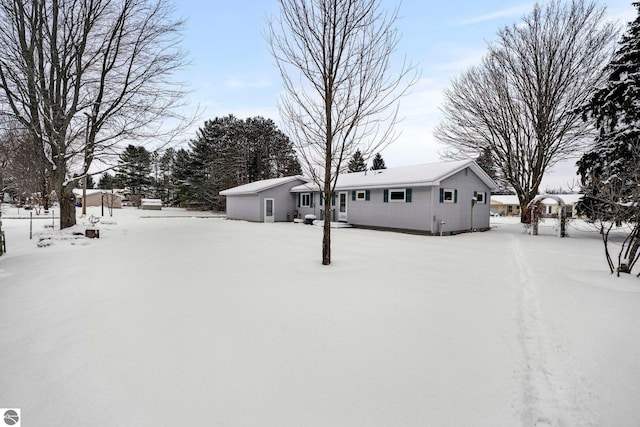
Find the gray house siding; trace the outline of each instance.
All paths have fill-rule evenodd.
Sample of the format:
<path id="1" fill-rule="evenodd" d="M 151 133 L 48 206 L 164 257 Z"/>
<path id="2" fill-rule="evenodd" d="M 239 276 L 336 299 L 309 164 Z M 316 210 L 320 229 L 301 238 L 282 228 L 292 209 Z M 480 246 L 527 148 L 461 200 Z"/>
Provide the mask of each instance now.
<path id="1" fill-rule="evenodd" d="M 259 194 L 260 198 L 260 221 L 264 221 L 264 199 L 269 198 L 274 198 L 274 218 L 276 222 L 292 221 L 294 218 L 294 211 L 296 210 L 295 201 L 295 195 L 290 192 L 290 189 L 296 185 L 292 184 L 282 186 L 263 191 Z"/>
<path id="2" fill-rule="evenodd" d="M 441 221 L 446 222 L 442 226 L 443 232 L 455 232 L 471 229 L 471 216 L 472 200 L 474 194 L 481 193 L 486 197 L 484 203 L 476 203 L 473 209 L 473 228 L 478 229 L 484 229 L 489 228 L 490 214 L 490 189 L 474 172 L 467 168 L 443 180 L 440 185 L 434 193 L 434 213 L 435 219 L 431 229 L 433 233 L 439 232 L 438 226 Z M 440 190 L 455 190 L 454 198 L 455 197 L 454 203 L 440 202 Z"/>
<path id="3" fill-rule="evenodd" d="M 293 193 L 292 195 L 293 197 L 294 209 L 298 214 L 298 218 L 304 218 L 306 215 L 311 214 L 315 215 L 319 219 L 323 216 L 324 205 L 320 205 L 320 192 L 303 192 L 301 193 Z M 310 194 L 310 206 L 303 206 L 302 200 L 304 194 Z M 332 220 L 337 220 L 337 216 L 336 218 L 332 218 Z M 336 208 L 333 205 L 332 208 Z"/>
<path id="4" fill-rule="evenodd" d="M 430 232 L 431 203 L 430 198 L 431 190 L 427 187 L 403 187 L 399 186 L 387 189 L 371 189 L 369 200 L 354 200 L 353 191 L 357 194 L 357 190 L 349 191 L 348 204 L 348 222 L 356 226 L 393 228 L 398 229 L 414 230 Z M 389 190 L 405 190 L 405 201 L 390 200 Z M 385 190 L 387 190 L 387 195 L 385 203 Z M 408 189 L 410 196 L 406 195 Z"/>
<path id="5" fill-rule="evenodd" d="M 262 220 L 263 212 L 260 205 L 261 201 L 260 195 L 236 195 L 227 197 L 227 208 L 226 210 L 227 218 L 232 219 L 237 219 L 257 222 Z"/>
<path id="6" fill-rule="evenodd" d="M 431 189 L 427 187 L 407 187 L 397 186 L 386 190 L 400 189 L 405 190 L 410 188 L 411 202 L 390 201 L 388 195 L 386 203 L 384 195 L 386 189 L 366 189 L 342 190 L 336 192 L 335 203 L 332 207 L 332 221 L 339 221 L 339 193 L 343 192 L 347 193 L 347 222 L 355 226 L 390 228 L 430 232 L 431 204 Z M 320 206 L 320 192 L 314 192 L 312 198 L 313 206 L 302 206 L 302 193 L 296 194 L 296 204 L 300 202 L 300 206 L 296 208 L 301 218 L 308 214 L 314 214 L 319 219 L 323 217 L 324 204 Z M 356 196 L 358 191 L 368 192 L 368 200 L 358 200 Z"/>

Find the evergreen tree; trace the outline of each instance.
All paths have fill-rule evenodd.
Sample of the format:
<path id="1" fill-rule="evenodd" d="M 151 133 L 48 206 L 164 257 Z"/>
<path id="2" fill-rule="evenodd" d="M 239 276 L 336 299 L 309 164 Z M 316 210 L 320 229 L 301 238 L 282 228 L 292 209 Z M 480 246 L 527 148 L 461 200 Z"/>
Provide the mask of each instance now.
<path id="1" fill-rule="evenodd" d="M 112 175 L 107 172 L 104 172 L 100 177 L 98 185 L 99 190 L 100 189 L 115 189 L 120 187 L 118 184 L 118 180 Z"/>
<path id="2" fill-rule="evenodd" d="M 170 180 L 174 190 L 173 196 L 170 203 L 173 204 L 183 206 L 188 206 L 192 204 L 195 199 L 195 195 L 191 184 L 192 180 L 192 163 L 190 154 L 186 149 L 182 148 L 175 153 L 175 158 L 173 162 L 172 171 Z"/>
<path id="3" fill-rule="evenodd" d="M 639 12 L 639 16 L 629 24 L 627 31 L 622 38 L 618 49 L 612 61 L 607 67 L 609 77 L 606 86 L 597 91 L 585 109 L 584 119 L 593 120 L 599 132 L 593 148 L 578 161 L 578 170 L 585 195 L 584 200 L 580 207 L 582 213 L 594 219 L 601 219 L 608 212 L 607 201 L 610 197 L 601 197 L 601 193 L 605 188 L 602 183 L 607 183 L 617 188 L 617 194 L 613 196 L 623 201 L 631 201 L 638 183 L 629 178 L 629 173 L 638 167 L 638 152 L 640 141 L 640 74 L 640 3 L 633 3 Z"/>
<path id="4" fill-rule="evenodd" d="M 162 199 L 164 204 L 173 204 L 174 195 L 173 194 L 174 189 L 172 177 L 176 156 L 176 151 L 172 148 L 168 148 L 162 155 L 160 159 L 159 172 L 160 170 L 159 185 L 162 191 Z"/>
<path id="5" fill-rule="evenodd" d="M 372 164 L 371 170 L 380 170 L 385 169 L 387 168 L 385 162 L 380 153 L 377 153 L 374 157 Z"/>
<path id="6" fill-rule="evenodd" d="M 140 146 L 128 145 L 119 158 L 119 164 L 117 176 L 121 181 L 131 192 L 131 194 L 138 196 L 144 195 L 151 181 L 150 177 L 151 171 L 151 155 L 145 147 Z"/>
<path id="7" fill-rule="evenodd" d="M 347 172 L 350 173 L 358 172 L 362 172 L 367 170 L 367 165 L 365 160 L 359 148 L 354 154 L 348 164 L 348 168 Z"/>
<path id="8" fill-rule="evenodd" d="M 605 86 L 596 92 L 584 109 L 584 119 L 593 121 L 599 132 L 592 149 L 581 157 L 577 164 L 584 196 L 578 207 L 578 212 L 593 220 L 608 221 L 612 224 L 624 221 L 631 225 L 631 230 L 622 248 L 624 252 L 618 259 L 627 261 L 618 266 L 618 271 L 630 271 L 640 252 L 640 211 L 637 204 L 640 199 L 640 110 L 638 106 L 640 102 L 640 3 L 633 3 L 638 10 L 638 16 L 629 25 L 610 64 L 606 68 L 608 80 Z M 607 249 L 605 252 L 612 272 L 616 269 Z M 603 241 L 606 247 L 609 228 L 605 230 L 603 225 Z"/>
<path id="9" fill-rule="evenodd" d="M 87 185 L 87 189 L 94 189 L 95 187 L 95 183 L 92 175 L 87 175 L 86 180 Z"/>
<path id="10" fill-rule="evenodd" d="M 220 191 L 231 187 L 259 180 L 301 174 L 301 169 L 291 142 L 287 136 L 278 129 L 272 120 L 256 117 L 242 120 L 231 115 L 207 121 L 197 132 L 197 137 L 190 142 L 191 154 L 191 172 L 188 181 L 193 198 L 190 203 L 208 209 L 225 210 L 225 197 L 219 196 Z"/>

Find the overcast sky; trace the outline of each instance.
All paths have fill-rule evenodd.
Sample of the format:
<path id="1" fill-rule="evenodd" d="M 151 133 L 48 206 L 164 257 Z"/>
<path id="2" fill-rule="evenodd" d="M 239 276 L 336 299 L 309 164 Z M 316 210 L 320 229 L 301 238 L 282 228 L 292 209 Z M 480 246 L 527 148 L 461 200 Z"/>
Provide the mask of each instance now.
<path id="1" fill-rule="evenodd" d="M 406 0 L 400 4 L 398 27 L 402 37 L 395 58 L 400 61 L 406 58 L 421 68 L 421 79 L 415 86 L 411 94 L 401 100 L 401 115 L 405 118 L 398 128 L 402 133 L 398 140 L 384 150 L 382 154 L 388 167 L 427 163 L 440 160 L 439 153 L 443 148 L 432 135 L 433 128 L 440 122 L 439 107 L 442 101 L 442 91 L 447 88 L 451 78 L 478 62 L 486 50 L 487 42 L 494 40 L 497 30 L 507 25 L 519 22 L 521 17 L 532 10 L 534 2 L 515 2 L 495 0 L 430 1 Z M 184 41 L 192 63 L 183 78 L 191 87 L 190 105 L 204 109 L 196 128 L 206 120 L 230 114 L 243 118 L 260 115 L 280 123 L 277 106 L 278 96 L 282 89 L 281 80 L 264 38 L 267 17 L 278 13 L 278 5 L 276 0 L 234 0 L 230 1 L 191 0 L 177 2 L 177 13 L 187 19 Z M 609 0 L 600 3 L 607 7 L 609 18 L 625 24 L 635 18 L 635 8 L 627 0 Z M 548 174 L 542 188 L 566 186 L 576 177 L 572 162 L 560 167 Z M 392 0 L 383 0 L 390 10 L 400 3 Z"/>

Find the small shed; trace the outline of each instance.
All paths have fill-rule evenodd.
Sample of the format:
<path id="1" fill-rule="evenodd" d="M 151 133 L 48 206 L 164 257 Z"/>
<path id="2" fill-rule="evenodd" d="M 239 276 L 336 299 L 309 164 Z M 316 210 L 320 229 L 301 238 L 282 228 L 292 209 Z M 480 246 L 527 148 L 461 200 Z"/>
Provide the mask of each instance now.
<path id="1" fill-rule="evenodd" d="M 308 179 L 301 176 L 289 176 L 258 181 L 221 191 L 220 195 L 226 196 L 227 218 L 257 222 L 277 222 L 292 221 L 297 215 L 296 201 L 291 192 L 292 188 L 308 182 Z"/>
<path id="2" fill-rule="evenodd" d="M 141 206 L 140 204 L 141 209 L 146 210 L 161 210 L 162 208 L 162 200 L 160 199 L 150 199 L 144 198 L 142 199 L 141 200 Z"/>

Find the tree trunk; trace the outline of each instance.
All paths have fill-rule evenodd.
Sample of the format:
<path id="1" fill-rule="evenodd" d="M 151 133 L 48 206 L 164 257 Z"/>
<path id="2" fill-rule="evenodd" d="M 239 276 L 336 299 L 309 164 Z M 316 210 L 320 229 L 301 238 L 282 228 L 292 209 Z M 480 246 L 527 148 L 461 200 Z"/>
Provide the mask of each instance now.
<path id="1" fill-rule="evenodd" d="M 323 227 L 322 264 L 325 265 L 330 265 L 331 261 L 331 226 L 330 209 L 325 208 L 325 214 Z"/>
<path id="2" fill-rule="evenodd" d="M 322 249 L 322 265 L 330 265 L 331 261 L 331 194 L 329 190 L 328 191 L 325 184 L 325 188 L 323 192 L 325 201 L 324 206 L 323 238 Z"/>
<path id="3" fill-rule="evenodd" d="M 70 228 L 76 224 L 76 214 L 75 197 L 73 194 L 71 185 L 62 185 L 58 194 L 59 194 L 60 214 L 60 229 Z"/>

